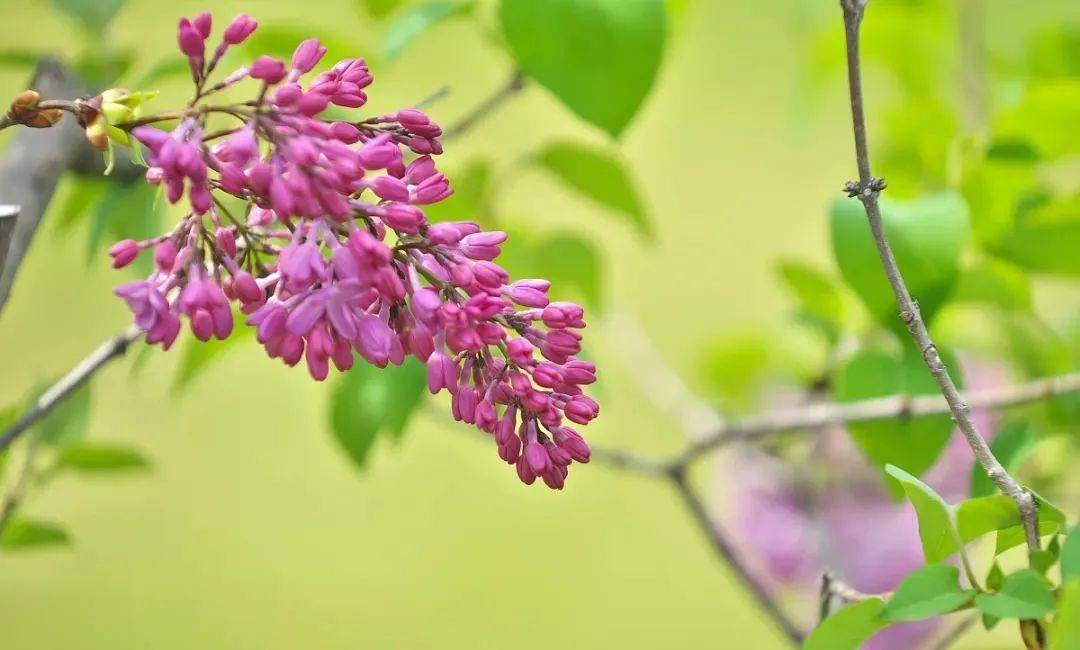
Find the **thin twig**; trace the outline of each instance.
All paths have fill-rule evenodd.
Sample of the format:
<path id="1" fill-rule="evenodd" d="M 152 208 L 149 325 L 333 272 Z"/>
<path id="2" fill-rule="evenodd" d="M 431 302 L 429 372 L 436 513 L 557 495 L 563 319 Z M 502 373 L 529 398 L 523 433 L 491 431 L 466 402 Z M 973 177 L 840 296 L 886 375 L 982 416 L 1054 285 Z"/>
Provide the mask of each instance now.
<path id="1" fill-rule="evenodd" d="M 29 409 L 12 425 L 4 433 L 0 440 L 0 452 L 4 451 L 21 435 L 56 407 L 67 397 L 86 382 L 98 371 L 114 359 L 123 356 L 130 344 L 141 336 L 142 332 L 136 326 L 130 326 L 124 332 L 109 339 L 100 345 L 62 378 L 43 393 L 33 406 Z"/>
<path id="2" fill-rule="evenodd" d="M 1040 547 L 1037 505 L 1033 495 L 1021 486 L 998 461 L 973 421 L 970 408 L 964 401 L 928 332 L 918 306 L 905 283 L 885 232 L 878 198 L 886 182 L 873 176 L 870 163 L 862 87 L 860 53 L 860 29 L 868 0 L 841 0 L 844 21 L 848 79 L 856 159 L 859 175 L 859 183 L 848 183 L 847 190 L 850 196 L 858 198 L 864 207 L 868 221 L 885 273 L 894 293 L 900 316 L 950 407 L 950 413 L 979 463 L 1001 492 L 1016 502 L 1022 522 L 1028 547 L 1032 552 Z"/>
<path id="3" fill-rule="evenodd" d="M 772 596 L 767 586 L 757 579 L 741 560 L 731 541 L 717 523 L 710 517 L 703 502 L 688 483 L 685 473 L 676 472 L 669 475 L 684 503 L 697 524 L 706 534 L 713 549 L 723 562 L 732 568 L 743 584 L 751 593 L 759 605 L 781 629 L 793 644 L 800 645 L 805 637 L 804 632 L 783 610 Z"/>
<path id="4" fill-rule="evenodd" d="M 859 32 L 867 0 L 843 0 L 848 76 L 859 183 L 849 183 L 848 192 L 863 203 L 883 267 L 896 299 L 901 319 L 921 353 L 926 364 L 947 402 L 954 420 L 983 468 L 1001 491 L 1016 502 L 1023 520 L 1029 549 L 1036 550 L 1039 546 L 1036 505 L 1032 496 L 1004 469 L 978 431 L 971 415 L 971 409 L 964 401 L 928 332 L 917 304 L 904 281 L 885 232 L 878 197 L 885 186 L 884 181 L 874 177 L 871 171 L 862 94 L 859 48 Z"/>
<path id="5" fill-rule="evenodd" d="M 0 205 L 0 273 L 1 275 L 6 265 L 9 250 L 10 250 L 20 210 L 19 206 L 7 205 Z"/>
<path id="6" fill-rule="evenodd" d="M 470 111 L 466 116 L 446 129 L 444 139 L 448 139 L 461 136 L 472 130 L 478 123 L 484 120 L 507 100 L 524 88 L 525 76 L 520 70 L 515 70 L 507 82 Z"/>
<path id="7" fill-rule="evenodd" d="M 827 426 L 852 422 L 909 418 L 950 413 L 952 406 L 940 395 L 912 396 L 895 395 L 847 403 L 822 403 L 771 411 L 727 423 L 708 436 L 689 446 L 673 463 L 685 464 L 714 449 L 729 443 L 755 440 L 766 435 L 803 429 L 819 429 Z M 959 396 L 970 408 L 996 410 L 1032 403 L 1080 391 L 1080 372 L 1040 379 L 1017 385 L 966 392 Z"/>

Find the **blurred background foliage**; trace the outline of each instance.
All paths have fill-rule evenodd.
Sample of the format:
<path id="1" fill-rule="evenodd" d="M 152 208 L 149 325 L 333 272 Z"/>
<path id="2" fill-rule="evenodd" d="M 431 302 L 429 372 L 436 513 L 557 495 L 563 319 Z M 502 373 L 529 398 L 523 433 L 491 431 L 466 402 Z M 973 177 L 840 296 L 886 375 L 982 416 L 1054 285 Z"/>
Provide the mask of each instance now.
<path id="1" fill-rule="evenodd" d="M 168 108 L 188 95 L 186 64 L 174 51 L 175 18 L 212 8 L 219 25 L 238 10 L 254 14 L 263 25 L 232 63 L 263 53 L 286 57 L 303 37 L 318 36 L 336 58 L 366 56 L 376 78 L 367 112 L 384 112 L 432 98 L 425 108 L 445 128 L 524 72 L 524 87 L 462 137 L 449 140 L 442 163 L 457 191 L 431 218 L 473 218 L 511 232 L 505 263 L 515 275 L 550 277 L 557 298 L 581 300 L 591 310 L 589 352 L 604 372 L 598 393 L 605 410 L 590 436 L 596 444 L 656 453 L 678 449 L 685 434 L 642 386 L 653 371 L 637 361 L 618 323 L 639 323 L 666 362 L 725 416 L 806 401 L 936 392 L 895 318 L 895 309 L 857 202 L 836 197 L 853 174 L 840 23 L 834 1 L 772 0 L 754 3 L 597 0 L 584 12 L 572 2 L 369 0 L 158 2 L 150 0 L 0 0 L 10 29 L 0 56 L 0 85 L 7 97 L 22 89 L 40 55 L 60 54 L 90 86 L 162 91 L 155 105 Z M 591 466 L 558 495 L 523 489 L 481 438 L 447 421 L 444 405 L 424 396 L 419 364 L 379 372 L 363 366 L 323 386 L 267 360 L 243 336 L 220 343 L 185 342 L 168 355 L 137 348 L 41 424 L 34 437 L 45 451 L 25 505 L 0 540 L 0 626 L 11 648 L 393 646 L 547 647 L 571 635 L 579 647 L 696 645 L 735 637 L 748 647 L 783 647 L 783 641 L 718 566 L 671 494 L 644 479 Z M 1006 382 L 1073 371 L 1080 363 L 1080 5 L 1064 0 L 1030 5 L 999 0 L 874 0 L 864 32 L 875 170 L 888 180 L 886 224 L 906 278 L 951 366 L 990 365 Z M 0 323 L 2 422 L 128 318 L 110 292 L 119 277 L 100 252 L 115 239 L 155 235 L 173 215 L 144 183 L 66 175 Z M 1065 398 L 1005 414 L 994 446 L 1006 464 L 1070 514 L 1080 502 L 1075 466 L 1080 400 Z M 951 438 L 948 417 L 850 426 L 866 469 L 893 463 L 918 476 L 935 465 Z M 714 488 L 719 513 L 735 482 L 724 458 L 695 477 Z M 816 452 L 803 435 L 771 445 L 766 453 L 798 467 Z M 1008 647 L 1015 635 L 979 631 L 966 647 Z M 21 456 L 0 460 L 0 477 L 10 483 Z M 986 495 L 991 487 L 972 471 L 967 492 Z"/>

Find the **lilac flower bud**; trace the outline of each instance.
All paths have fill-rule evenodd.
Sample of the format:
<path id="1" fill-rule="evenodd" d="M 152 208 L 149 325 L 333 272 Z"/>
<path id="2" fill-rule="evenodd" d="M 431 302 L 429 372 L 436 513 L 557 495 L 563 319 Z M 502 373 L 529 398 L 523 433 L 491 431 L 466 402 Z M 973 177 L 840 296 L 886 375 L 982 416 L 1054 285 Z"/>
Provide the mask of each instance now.
<path id="1" fill-rule="evenodd" d="M 285 66 L 281 61 L 268 56 L 259 56 L 252 64 L 250 74 L 252 78 L 261 80 L 269 84 L 275 84 L 284 79 L 287 73 Z"/>
<path id="2" fill-rule="evenodd" d="M 319 93 L 308 93 L 301 97 L 297 105 L 297 110 L 306 116 L 313 117 L 326 110 L 330 102 L 326 96 Z"/>
<path id="3" fill-rule="evenodd" d="M 155 264 L 159 271 L 166 272 L 170 272 L 173 268 L 177 255 L 177 248 L 174 242 L 170 239 L 166 239 L 160 243 L 155 247 L 154 256 Z"/>
<path id="4" fill-rule="evenodd" d="M 547 471 L 551 466 L 551 462 L 549 457 L 543 446 L 534 441 L 525 445 L 523 455 L 530 468 L 534 474 L 540 475 Z"/>
<path id="5" fill-rule="evenodd" d="M 536 475 L 531 468 L 530 464 L 526 459 L 526 457 L 523 453 L 516 462 L 516 468 L 517 474 L 522 483 L 528 485 L 532 485 L 536 478 Z"/>
<path id="6" fill-rule="evenodd" d="M 405 182 L 401 180 L 388 175 L 381 175 L 371 181 L 372 191 L 381 198 L 385 200 L 404 202 L 409 200 L 409 190 Z"/>
<path id="7" fill-rule="evenodd" d="M 240 13 L 235 17 L 225 29 L 223 37 L 224 42 L 230 45 L 238 45 L 244 42 L 256 29 L 259 23 L 246 13 Z"/>
<path id="8" fill-rule="evenodd" d="M 265 299 L 265 293 L 249 272 L 243 271 L 235 275 L 233 284 L 236 294 L 240 300 L 247 304 L 260 303 Z"/>
<path id="9" fill-rule="evenodd" d="M 271 102 L 280 107 L 288 107 L 296 105 L 304 95 L 302 88 L 298 84 L 292 83 L 281 85 L 273 94 Z"/>
<path id="10" fill-rule="evenodd" d="M 339 140 L 347 144 L 352 144 L 360 140 L 360 131 L 354 125 L 344 122 L 334 122 L 331 126 L 333 135 Z"/>
<path id="11" fill-rule="evenodd" d="M 584 328 L 585 324 L 583 318 L 584 311 L 582 307 L 573 303 L 563 302 L 552 303 L 545 308 L 542 314 L 542 319 L 547 326 L 553 329 L 578 328 Z"/>
<path id="12" fill-rule="evenodd" d="M 401 160 L 401 153 L 397 146 L 391 143 L 389 134 L 383 134 L 372 139 L 365 143 L 359 151 L 359 160 L 365 169 L 374 170 L 387 168 Z"/>
<path id="13" fill-rule="evenodd" d="M 317 39 L 312 38 L 304 41 L 298 46 L 293 55 L 291 63 L 291 68 L 296 72 L 302 74 L 309 72 L 321 59 L 325 55 L 327 48 L 321 45 Z"/>
<path id="14" fill-rule="evenodd" d="M 113 259 L 112 267 L 116 269 L 122 268 L 128 265 L 135 260 L 140 251 L 138 243 L 131 239 L 125 239 L 113 245 L 108 252 Z"/>
<path id="15" fill-rule="evenodd" d="M 232 229 L 224 228 L 218 228 L 215 234 L 215 238 L 219 249 L 229 258 L 235 258 L 237 251 L 235 236 Z"/>
<path id="16" fill-rule="evenodd" d="M 547 306 L 549 302 L 546 292 L 550 286 L 550 282 L 533 280 L 520 280 L 508 286 L 505 291 L 506 295 L 516 303 L 523 306 L 539 308 Z"/>
<path id="17" fill-rule="evenodd" d="M 523 338 L 517 338 L 510 341 L 507 345 L 510 360 L 522 367 L 526 367 L 532 362 L 533 358 L 534 349 L 533 345 Z"/>
<path id="18" fill-rule="evenodd" d="M 507 239 L 506 233 L 499 231 L 490 231 L 471 234 L 461 238 L 460 245 L 462 253 L 471 259 L 491 261 L 500 254 L 499 245 Z"/>
<path id="19" fill-rule="evenodd" d="M 202 13 L 198 14 L 192 22 L 193 26 L 204 41 L 211 35 L 212 27 L 212 15 L 206 11 Z"/>
<path id="20" fill-rule="evenodd" d="M 409 234 L 414 234 L 418 232 L 421 225 L 425 224 L 425 216 L 422 210 L 410 205 L 399 203 L 389 203 L 379 211 L 379 215 L 390 227 L 399 232 Z"/>
<path id="21" fill-rule="evenodd" d="M 180 20 L 178 28 L 178 44 L 183 54 L 194 60 L 201 60 L 205 53 L 205 37 L 201 35 L 197 27 L 190 21 L 186 18 Z"/>

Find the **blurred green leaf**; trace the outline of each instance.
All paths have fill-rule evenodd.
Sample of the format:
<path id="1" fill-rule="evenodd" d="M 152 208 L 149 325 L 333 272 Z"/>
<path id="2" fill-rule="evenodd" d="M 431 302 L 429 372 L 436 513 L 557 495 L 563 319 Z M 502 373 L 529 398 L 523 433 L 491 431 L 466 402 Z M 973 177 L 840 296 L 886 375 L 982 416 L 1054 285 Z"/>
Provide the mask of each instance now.
<path id="1" fill-rule="evenodd" d="M 1080 650 L 1080 580 L 1075 579 L 1063 585 L 1062 595 L 1050 636 L 1050 650 Z"/>
<path id="2" fill-rule="evenodd" d="M 85 435 L 89 421 L 91 402 L 90 384 L 86 383 L 76 389 L 60 402 L 35 425 L 39 440 L 45 444 L 63 447 L 82 439 Z M 46 389 L 42 388 L 35 392 L 35 400 Z"/>
<path id="3" fill-rule="evenodd" d="M 769 374 L 773 359 L 771 352 L 772 342 L 766 332 L 759 329 L 726 335 L 709 344 L 703 355 L 705 376 L 710 392 L 721 398 L 724 410 L 745 410 L 752 407 Z"/>
<path id="4" fill-rule="evenodd" d="M 100 443 L 80 442 L 69 446 L 60 453 L 57 461 L 59 466 L 89 473 L 140 470 L 148 468 L 152 463 L 138 450 L 123 445 Z"/>
<path id="5" fill-rule="evenodd" d="M 1065 541 L 1061 548 L 1060 557 L 1060 563 L 1063 583 L 1076 579 L 1080 579 L 1080 526 L 1073 526 L 1069 530 L 1066 536 Z"/>
<path id="6" fill-rule="evenodd" d="M 1012 231 L 993 251 L 998 254 L 1029 270 L 1072 275 L 1080 275 L 1080 255 L 1075 254 L 1080 248 L 1080 193 L 1064 199 L 1048 200 L 1021 211 L 1017 216 Z"/>
<path id="7" fill-rule="evenodd" d="M 91 33 L 99 33 L 105 29 L 126 3 L 126 0 L 53 0 L 54 6 L 70 15 L 77 20 Z"/>
<path id="8" fill-rule="evenodd" d="M 949 158 L 958 132 L 956 111 L 954 107 L 932 97 L 918 95 L 891 107 L 885 111 L 885 130 L 880 157 L 880 167 L 889 184 L 889 196 L 901 198 L 913 197 L 925 192 L 938 192 L 948 186 Z"/>
<path id="9" fill-rule="evenodd" d="M 23 404 L 14 404 L 0 410 L 0 432 L 6 431 L 6 429 L 14 423 L 23 411 Z M 5 464 L 10 447 L 0 451 L 0 485 L 2 485 Z"/>
<path id="10" fill-rule="evenodd" d="M 245 341 L 252 338 L 255 330 L 254 328 L 242 326 L 244 315 L 234 313 L 234 321 L 236 325 L 232 334 L 224 340 L 214 339 L 204 342 L 191 337 L 184 346 L 183 353 L 173 383 L 174 390 L 181 392 L 185 390 L 195 378 L 203 372 L 215 361 L 234 348 L 239 341 Z"/>
<path id="11" fill-rule="evenodd" d="M 959 302 L 969 302 L 989 304 L 1009 311 L 1029 311 L 1032 305 L 1031 279 L 1021 268 L 1007 261 L 992 259 L 984 259 L 962 270 L 959 279 L 954 299 Z"/>
<path id="12" fill-rule="evenodd" d="M 1057 78 L 1080 77 L 1080 23 L 1055 22 L 1049 24 L 1032 39 L 1028 47 L 1026 65 L 1027 73 L 1036 78 Z"/>
<path id="13" fill-rule="evenodd" d="M 965 167 L 960 189 L 970 209 L 973 232 L 978 243 L 990 250 L 1004 243 L 1013 227 L 1018 206 L 1032 191 L 1036 178 L 1034 166 L 1023 161 L 983 158 L 971 162 Z"/>
<path id="14" fill-rule="evenodd" d="M 36 66 L 43 53 L 30 50 L 5 50 L 0 52 L 0 67 L 8 67 L 32 69 Z"/>
<path id="15" fill-rule="evenodd" d="M 331 396 L 330 415 L 332 434 L 358 468 L 363 468 L 378 434 L 385 432 L 399 440 L 412 415 L 421 403 L 426 387 L 426 367 L 411 357 L 401 366 L 391 366 L 381 370 L 359 360 L 351 370 L 342 374 L 336 382 Z"/>
<path id="16" fill-rule="evenodd" d="M 953 422 L 946 415 L 872 422 L 849 423 L 848 431 L 861 451 L 876 468 L 891 464 L 902 467 L 919 476 L 933 465 L 947 444 L 953 430 Z M 834 384 L 836 398 L 843 403 L 898 394 L 910 396 L 938 394 L 939 389 L 917 350 L 905 340 L 902 356 L 898 357 L 883 351 L 873 350 L 860 351 L 838 368 Z M 947 350 L 939 349 L 942 359 L 952 369 L 959 384 L 963 383 L 958 373 L 959 367 Z"/>
<path id="17" fill-rule="evenodd" d="M 358 7 L 368 16 L 376 20 L 382 20 L 401 6 L 403 0 L 357 0 Z"/>
<path id="18" fill-rule="evenodd" d="M 1038 152 L 1032 144 L 1025 139 L 1015 137 L 1011 138 L 1001 138 L 991 143 L 986 152 L 987 159 L 996 162 L 1031 164 L 1037 161 L 1039 156 Z"/>
<path id="19" fill-rule="evenodd" d="M 52 220 L 58 233 L 68 233 L 82 219 L 90 213 L 90 209 L 98 204 L 104 197 L 107 190 L 113 182 L 99 175 L 85 175 L 68 174 L 65 181 L 65 191 L 63 200 L 55 210 Z"/>
<path id="20" fill-rule="evenodd" d="M 882 200 L 882 210 L 885 229 L 899 266 L 911 293 L 919 303 L 924 317 L 928 322 L 951 295 L 958 277 L 959 259 L 969 235 L 970 222 L 966 205 L 959 196 L 952 194 L 939 194 L 901 203 Z M 883 270 L 861 203 L 851 198 L 835 201 L 831 210 L 831 225 L 834 254 L 843 277 L 862 300 L 876 321 L 895 331 L 901 328 L 894 296 Z"/>
<path id="21" fill-rule="evenodd" d="M 1035 571 L 1026 569 L 1006 577 L 1000 591 L 995 594 L 983 593 L 978 595 L 975 600 L 976 605 L 982 612 L 1001 619 L 1040 619 L 1052 611 L 1056 602 L 1044 578 Z"/>
<path id="22" fill-rule="evenodd" d="M 148 89 L 160 82 L 169 81 L 175 78 L 190 79 L 191 75 L 190 65 L 185 57 L 170 57 L 156 63 L 132 84 L 133 88 Z"/>
<path id="23" fill-rule="evenodd" d="M 1009 110 L 1002 113 L 994 127 L 995 138 L 1022 138 L 1030 142 L 1042 157 L 1054 158 L 1080 152 L 1080 145 L 1075 137 L 1068 137 L 1064 135 L 1075 133 L 1076 117 L 1080 112 L 1080 78 L 1061 78 L 1059 79 L 1039 80 L 1028 83 L 1018 104 Z"/>
<path id="24" fill-rule="evenodd" d="M 890 622 L 911 621 L 923 619 L 952 612 L 971 602 L 975 594 L 974 589 L 962 590 L 959 584 L 959 570 L 953 565 L 931 564 L 920 568 L 905 577 L 886 604 L 881 617 Z"/>
<path id="25" fill-rule="evenodd" d="M 887 473 L 899 482 L 916 512 L 919 524 L 919 533 L 926 562 L 931 563 L 943 561 L 957 550 L 957 540 L 959 536 L 954 519 L 953 508 L 929 486 L 916 477 L 893 465 L 889 465 L 885 468 Z"/>
<path id="26" fill-rule="evenodd" d="M 804 643 L 803 650 L 856 650 L 878 631 L 890 624 L 880 617 L 885 609 L 884 603 L 878 598 L 871 598 L 848 606 L 828 617 L 811 633 Z"/>
<path id="27" fill-rule="evenodd" d="M 622 160 L 608 152 L 574 143 L 560 142 L 548 146 L 536 156 L 537 163 L 565 184 L 596 202 L 617 212 L 628 219 L 640 233 L 647 236 L 651 231 L 651 225 L 637 190 L 639 184 L 635 183 Z"/>
<path id="28" fill-rule="evenodd" d="M 70 537 L 66 529 L 58 524 L 17 517 L 13 517 L 8 522 L 0 538 L 0 548 L 11 550 L 24 550 L 38 547 L 64 545 L 70 544 Z"/>
<path id="29" fill-rule="evenodd" d="M 113 86 L 117 80 L 128 72 L 134 64 L 136 59 L 135 51 L 128 49 L 120 50 L 96 49 L 85 53 L 72 63 L 74 69 L 77 74 L 87 85 L 92 92 L 99 92 L 109 86 Z"/>
<path id="30" fill-rule="evenodd" d="M 550 280 L 553 286 L 551 293 L 552 301 L 580 300 L 590 307 L 602 308 L 602 267 L 598 251 L 592 243 L 573 234 L 563 233 L 540 239 L 532 239 L 525 231 L 515 230 L 510 237 L 510 244 L 504 248 L 500 261 L 514 278 L 544 278 Z"/>
<path id="31" fill-rule="evenodd" d="M 799 305 L 799 313 L 824 332 L 829 341 L 836 341 L 841 333 L 845 319 L 845 302 L 840 288 L 834 279 L 809 264 L 793 260 L 785 260 L 778 264 L 779 275 Z"/>
<path id="32" fill-rule="evenodd" d="M 454 192 L 450 197 L 435 204 L 424 206 L 424 211 L 430 221 L 451 220 L 474 220 L 482 222 L 486 221 L 487 204 L 491 182 L 491 163 L 485 160 L 473 160 L 463 168 L 447 175 L 451 180 Z"/>
<path id="33" fill-rule="evenodd" d="M 435 1 L 409 6 L 401 12 L 388 27 L 384 36 L 381 50 L 385 58 L 390 60 L 400 56 L 409 45 L 429 30 L 447 20 L 454 17 L 466 15 L 473 11 L 476 3 L 472 1 L 457 2 Z"/>
<path id="34" fill-rule="evenodd" d="M 501 0 L 500 17 L 504 35 L 518 64 L 527 74 L 549 90 L 582 119 L 601 128 L 613 137 L 619 137 L 638 111 L 652 87 L 659 68 L 664 46 L 666 25 L 664 0 Z"/>
<path id="35" fill-rule="evenodd" d="M 991 444 L 991 450 L 1008 472 L 1012 473 L 1029 457 L 1037 440 L 1037 436 L 1032 424 L 1026 421 L 1015 421 L 1006 425 L 994 439 Z M 979 464 L 975 463 L 972 468 L 971 487 L 971 496 L 976 497 L 993 495 L 996 491 L 995 485 Z"/>
<path id="36" fill-rule="evenodd" d="M 101 250 L 106 247 L 104 240 L 108 237 L 117 241 L 127 238 L 142 240 L 157 236 L 161 231 L 161 210 L 155 200 L 155 188 L 145 183 L 122 184 L 110 183 L 92 213 L 86 251 L 88 264 L 94 261 Z M 151 255 L 141 255 L 131 267 L 141 275 L 149 275 L 153 261 Z"/>

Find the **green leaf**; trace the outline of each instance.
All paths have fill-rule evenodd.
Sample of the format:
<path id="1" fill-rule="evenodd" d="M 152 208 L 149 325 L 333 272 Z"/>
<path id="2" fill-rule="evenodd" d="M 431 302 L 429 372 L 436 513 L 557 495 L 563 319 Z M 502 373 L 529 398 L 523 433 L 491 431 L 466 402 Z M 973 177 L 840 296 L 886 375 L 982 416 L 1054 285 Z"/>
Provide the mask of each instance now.
<path id="1" fill-rule="evenodd" d="M 1060 564 L 1063 583 L 1071 581 L 1075 579 L 1080 579 L 1080 526 L 1073 526 L 1068 532 L 1060 553 Z"/>
<path id="2" fill-rule="evenodd" d="M 658 0 L 501 0 L 500 17 L 504 35 L 518 64 L 527 74 L 549 90 L 582 119 L 601 128 L 613 137 L 619 137 L 636 114 L 653 86 L 659 68 L 665 42 L 666 20 L 664 1 Z"/>
<path id="3" fill-rule="evenodd" d="M 803 650 L 856 650 L 867 640 L 889 624 L 880 617 L 885 609 L 885 605 L 880 599 L 872 598 L 848 606 L 824 620 L 810 635 L 804 643 Z"/>
<path id="4" fill-rule="evenodd" d="M 882 200 L 881 204 L 885 229 L 900 269 L 911 293 L 919 303 L 924 318 L 929 322 L 953 292 L 958 277 L 960 255 L 969 237 L 970 221 L 965 200 L 954 194 L 938 194 L 904 202 Z M 863 302 L 875 320 L 895 332 L 901 329 L 894 295 L 884 273 L 862 204 L 852 198 L 834 201 L 831 211 L 831 229 L 834 254 L 843 277 Z"/>
<path id="5" fill-rule="evenodd" d="M 1080 113 L 1080 78 L 1063 78 L 1047 80 L 1035 81 L 1027 85 L 1019 102 L 1011 109 L 1000 116 L 994 128 L 996 138 L 1023 138 L 1033 144 L 1041 156 L 1053 158 L 1078 153 L 1080 148 L 1075 138 L 1065 134 L 1075 134 L 1076 115 Z"/>
<path id="6" fill-rule="evenodd" d="M 64 199 L 55 210 L 50 218 L 54 223 L 58 233 L 67 233 L 103 199 L 112 182 L 99 175 L 85 176 L 72 174 L 66 176 Z"/>
<path id="7" fill-rule="evenodd" d="M 1002 465 L 1012 474 L 1030 455 L 1034 448 L 1037 436 L 1032 424 L 1027 421 L 1015 421 L 1005 425 L 992 442 L 991 449 Z M 993 495 L 996 491 L 995 485 L 979 464 L 975 463 L 972 468 L 971 487 L 972 496 L 986 496 Z"/>
<path id="8" fill-rule="evenodd" d="M 799 313 L 820 329 L 830 341 L 836 341 L 841 333 L 845 319 L 845 302 L 840 288 L 834 280 L 823 272 L 809 264 L 793 260 L 786 260 L 778 263 L 778 271 L 782 280 L 799 305 Z"/>
<path id="9" fill-rule="evenodd" d="M 81 23 L 91 33 L 100 32 L 106 28 L 122 7 L 126 4 L 126 0 L 53 0 L 54 6 L 70 15 Z"/>
<path id="10" fill-rule="evenodd" d="M 915 509 L 919 525 L 919 533 L 926 562 L 933 563 L 943 561 L 958 549 L 957 540 L 959 536 L 954 519 L 955 515 L 952 507 L 930 487 L 914 476 L 895 466 L 889 465 L 885 471 L 900 483 L 905 493 Z"/>
<path id="11" fill-rule="evenodd" d="M 979 610 L 991 616 L 1003 619 L 1040 619 L 1052 611 L 1055 605 L 1055 600 L 1045 579 L 1035 571 L 1026 569 L 1006 577 L 1000 591 L 995 594 L 983 593 L 976 596 L 975 603 Z"/>
<path id="12" fill-rule="evenodd" d="M 59 524 L 17 517 L 13 517 L 7 523 L 0 538 L 0 548 L 11 550 L 22 550 L 39 547 L 48 546 L 66 545 L 70 543 L 70 537 L 66 529 Z"/>
<path id="13" fill-rule="evenodd" d="M 1019 266 L 1003 260 L 987 259 L 964 269 L 961 273 L 955 295 L 955 300 L 960 301 L 986 304 L 1010 311 L 1029 311 L 1032 305 L 1031 279 Z"/>
<path id="14" fill-rule="evenodd" d="M 426 367 L 410 357 L 403 366 L 390 366 L 385 369 L 380 369 L 358 360 L 355 366 L 337 380 L 331 396 L 330 417 L 332 434 L 358 468 L 363 467 L 378 435 L 384 431 L 396 438 L 401 437 L 412 414 L 421 403 L 426 385 Z"/>
<path id="15" fill-rule="evenodd" d="M 398 9 L 403 0 L 357 0 L 357 5 L 370 17 L 376 20 L 381 20 Z"/>
<path id="16" fill-rule="evenodd" d="M 1066 517 L 1061 510 L 1032 491 L 1031 492 L 1037 503 L 1038 515 L 1038 528 L 1040 536 L 1052 534 L 1060 531 L 1066 523 Z M 1025 534 L 1020 524 L 1011 527 L 998 530 L 995 551 L 995 555 L 1025 543 Z M 1017 522 L 1019 518 L 1018 512 L 1016 518 Z"/>
<path id="17" fill-rule="evenodd" d="M 1063 591 L 1059 606 L 1050 635 L 1050 650 L 1080 650 L 1080 580 L 1073 580 L 1063 586 Z"/>
<path id="18" fill-rule="evenodd" d="M 986 589 L 993 591 L 998 591 L 1000 590 L 1004 580 L 1004 574 L 998 562 L 995 559 L 988 573 L 985 581 Z"/>
<path id="19" fill-rule="evenodd" d="M 410 6 L 403 10 L 389 26 L 384 37 L 381 49 L 385 58 L 389 60 L 399 57 L 410 44 L 432 28 L 451 18 L 471 13 L 475 7 L 475 2 L 452 2 L 436 1 Z"/>
<path id="20" fill-rule="evenodd" d="M 126 184 L 110 183 L 91 217 L 86 250 L 88 264 L 94 261 L 96 257 L 105 246 L 106 237 L 118 241 L 127 237 L 139 241 L 161 234 L 161 211 L 155 200 L 155 191 L 152 186 L 144 183 Z M 131 268 L 141 275 L 148 275 L 153 264 L 152 255 L 140 255 Z"/>
<path id="21" fill-rule="evenodd" d="M 1029 552 L 1029 565 L 1044 577 L 1056 562 L 1056 558 L 1052 552 L 1046 549 L 1040 549 Z"/>
<path id="22" fill-rule="evenodd" d="M 140 470 L 148 468 L 151 463 L 140 451 L 123 445 L 114 444 L 81 442 L 69 446 L 62 451 L 58 458 L 58 466 L 89 473 Z"/>
<path id="23" fill-rule="evenodd" d="M 994 249 L 995 253 L 1030 271 L 1046 272 L 1073 276 L 1080 275 L 1080 257 L 1074 253 L 1080 246 L 1080 193 L 1066 198 L 1036 201 L 1020 210 L 1017 215 L 1011 232 Z"/>
<path id="24" fill-rule="evenodd" d="M 184 346 L 183 353 L 173 383 L 173 388 L 179 392 L 184 391 L 196 377 L 206 370 L 211 364 L 236 347 L 238 342 L 250 339 L 254 333 L 254 328 L 242 326 L 243 316 L 234 313 L 234 321 L 237 325 L 232 335 L 223 340 L 213 339 L 203 342 L 192 337 Z"/>
<path id="25" fill-rule="evenodd" d="M 63 447 L 81 439 L 85 436 L 89 418 L 91 403 L 91 392 L 88 383 L 76 389 L 65 398 L 42 419 L 35 425 L 40 441 L 45 444 Z M 43 388 L 39 393 L 45 392 Z"/>
<path id="26" fill-rule="evenodd" d="M 953 424 L 947 415 L 848 424 L 848 431 L 860 450 L 874 466 L 879 467 L 889 464 L 900 466 L 918 476 L 933 466 L 947 444 L 953 430 Z M 917 350 L 905 340 L 903 356 L 899 358 L 883 351 L 862 350 L 839 367 L 834 384 L 836 398 L 843 403 L 897 394 L 912 396 L 937 394 L 939 390 Z M 955 370 L 957 366 L 947 350 L 938 350 L 947 365 Z"/>
<path id="27" fill-rule="evenodd" d="M 598 308 L 602 307 L 602 274 L 599 253 L 592 243 L 575 235 L 566 233 L 533 240 L 524 230 L 514 230 L 510 236 L 509 245 L 505 246 L 499 262 L 516 278 L 546 278 L 552 282 L 551 297 L 553 301 L 580 300 L 588 306 Z"/>
<path id="28" fill-rule="evenodd" d="M 887 603 L 882 615 L 885 620 L 892 622 L 919 620 L 952 612 L 969 603 L 975 595 L 975 590 L 962 590 L 959 584 L 959 570 L 952 565 L 932 564 L 921 568 L 905 577 Z"/>
<path id="29" fill-rule="evenodd" d="M 36 66 L 43 53 L 30 50 L 6 50 L 0 52 L 0 67 L 26 68 L 31 69 Z"/>
<path id="30" fill-rule="evenodd" d="M 536 156 L 537 163 L 565 184 L 598 203 L 624 216 L 642 234 L 648 236 L 651 231 L 651 225 L 637 190 L 639 184 L 634 182 L 623 161 L 612 153 L 574 143 L 562 142 L 549 145 Z"/>
<path id="31" fill-rule="evenodd" d="M 155 85 L 160 82 L 177 78 L 191 78 L 190 65 L 185 57 L 171 57 L 158 62 L 150 68 L 132 85 L 137 88 L 147 88 Z"/>

